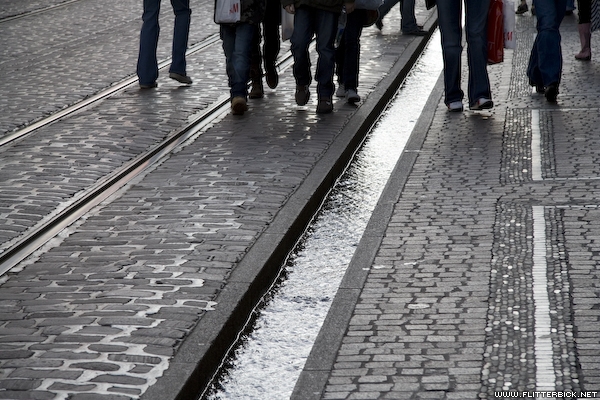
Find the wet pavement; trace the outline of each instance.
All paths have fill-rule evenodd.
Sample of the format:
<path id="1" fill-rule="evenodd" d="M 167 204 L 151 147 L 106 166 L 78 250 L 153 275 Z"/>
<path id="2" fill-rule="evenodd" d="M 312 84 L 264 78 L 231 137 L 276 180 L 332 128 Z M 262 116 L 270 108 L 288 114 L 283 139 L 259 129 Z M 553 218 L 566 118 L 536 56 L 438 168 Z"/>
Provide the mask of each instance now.
<path id="1" fill-rule="evenodd" d="M 446 399 L 505 398 L 494 393 L 511 390 L 600 391 L 600 283 L 597 258 L 599 170 L 597 141 L 600 77 L 598 62 L 576 62 L 572 56 L 579 49 L 574 16 L 563 22 L 564 75 L 558 105 L 551 105 L 528 87 L 524 71 L 535 32 L 532 16 L 518 17 L 518 49 L 506 52 L 504 63 L 489 67 L 496 107 L 491 111 L 448 114 L 442 102 L 439 82 L 377 206 L 293 394 L 293 399 L 424 398 Z M 317 116 L 312 100 L 306 108 L 294 105 L 291 69 L 281 70 L 280 87 L 251 103 L 249 113 L 242 118 L 224 115 L 195 138 L 108 199 L 1 278 L 0 293 L 0 399 L 189 399 L 210 378 L 256 302 L 272 280 L 328 190 L 424 45 L 425 39 L 399 35 L 394 15 L 381 34 L 371 27 L 363 33 L 362 102 L 357 109 L 337 100 L 333 115 Z M 104 101 L 0 149 L 0 205 L 3 249 L 94 183 L 184 125 L 227 91 L 220 43 L 211 50 L 188 57 L 193 86 L 184 88 L 160 75 L 158 90 L 142 91 L 132 85 Z M 134 74 L 141 9 L 137 2 L 93 2 L 81 0 L 52 10 L 0 24 L 0 82 L 1 132 L 11 132 Z M 215 33 L 211 3 L 193 2 L 192 45 Z M 169 13 L 165 13 L 159 59 L 169 56 Z M 431 30 L 436 19 L 418 1 L 418 20 Z M 24 9 L 36 9 L 39 2 L 24 2 Z"/>
<path id="2" fill-rule="evenodd" d="M 256 301 L 274 278 L 287 255 L 367 131 L 424 45 L 424 38 L 404 37 L 389 26 L 382 36 L 372 27 L 363 34 L 363 47 L 369 51 L 364 61 L 360 94 L 365 98 L 358 109 L 336 100 L 333 115 L 316 116 L 314 103 L 298 108 L 293 101 L 294 82 L 289 67 L 281 70 L 280 86 L 260 100 L 250 102 L 250 112 L 242 118 L 224 114 L 190 141 L 84 216 L 2 277 L 0 289 L 0 398 L 73 399 L 190 399 L 216 368 Z M 227 92 L 223 54 L 218 42 L 212 49 L 188 56 L 188 72 L 196 82 L 188 88 L 160 76 L 158 90 L 141 91 L 134 85 L 1 148 L 0 181 L 2 252 L 91 187 L 188 123 Z M 2 22 L 0 36 L 3 41 L 1 67 L 2 132 L 10 133 L 133 75 L 142 7 L 137 2 L 102 4 L 84 0 Z M 212 20 L 212 4 L 194 3 L 191 45 L 217 32 Z M 169 54 L 169 12 L 165 12 L 158 58 L 163 59 Z M 418 17 L 431 29 L 435 20 L 420 6 Z M 23 2 L 24 10 L 39 9 L 38 4 L 56 5 L 50 2 Z M 30 26 L 39 26 L 32 38 Z M 1 17 L 15 15 L 12 8 Z"/>
<path id="3" fill-rule="evenodd" d="M 529 13 L 518 19 L 517 50 L 505 52 L 505 63 L 489 66 L 495 108 L 485 112 L 448 113 L 440 99 L 442 87 L 432 93 L 431 108 L 423 114 L 360 243 L 293 394 L 292 399 L 420 399 L 595 398 L 600 396 L 600 289 L 597 236 L 599 232 L 598 205 L 599 192 L 597 147 L 600 76 L 597 62 L 577 62 L 572 56 L 579 50 L 576 17 L 566 17 L 561 28 L 563 37 L 564 73 L 557 105 L 547 103 L 543 95 L 532 93 L 524 73 L 535 33 L 534 20 Z"/>

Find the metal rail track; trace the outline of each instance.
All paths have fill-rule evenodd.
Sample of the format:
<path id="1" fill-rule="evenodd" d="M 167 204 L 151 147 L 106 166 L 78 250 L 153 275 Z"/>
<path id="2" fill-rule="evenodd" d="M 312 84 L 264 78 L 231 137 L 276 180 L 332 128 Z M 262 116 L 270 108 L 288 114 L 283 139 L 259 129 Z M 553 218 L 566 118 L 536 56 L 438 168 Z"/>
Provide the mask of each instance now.
<path id="1" fill-rule="evenodd" d="M 190 123 L 147 151 L 106 176 L 76 197 L 67 202 L 60 205 L 61 209 L 52 216 L 30 228 L 11 245 L 0 252 L 0 277 L 27 257 L 40 248 L 47 242 L 94 207 L 104 201 L 136 177 L 168 155 L 175 149 L 196 139 L 214 121 L 223 115 L 229 112 L 229 95 L 223 95 L 194 118 Z M 95 96 L 93 100 L 78 103 L 77 107 L 67 112 L 59 112 L 60 116 L 53 115 L 45 120 L 45 124 L 38 125 L 21 134 L 21 137 L 42 126 L 53 122 L 83 107 L 107 97 L 130 84 L 134 83 L 138 79 L 130 78 Z M 292 55 L 288 52 L 283 58 L 279 60 L 277 66 L 280 72 L 292 66 Z M 207 39 L 204 48 L 215 41 Z M 168 65 L 168 61 L 162 64 Z"/>
<path id="2" fill-rule="evenodd" d="M 69 5 L 77 2 L 82 0 L 69 0 L 62 3 L 53 5 L 35 10 L 30 11 L 26 11 L 20 14 L 10 16 L 2 18 L 0 18 L 0 23 L 6 22 L 26 17 L 37 14 L 39 14 Z"/>
<path id="3" fill-rule="evenodd" d="M 83 100 L 23 128 L 5 135 L 0 140 L 0 147 L 4 146 L 14 141 L 27 136 L 37 129 L 48 125 L 54 122 L 102 100 L 129 86 L 138 82 L 137 76 L 131 76 Z M 186 53 L 188 55 L 201 51 L 213 45 L 219 41 L 219 34 L 215 33 L 195 45 L 190 47 Z M 171 64 L 171 60 L 167 59 L 159 63 L 159 69 L 163 69 L 167 67 Z"/>

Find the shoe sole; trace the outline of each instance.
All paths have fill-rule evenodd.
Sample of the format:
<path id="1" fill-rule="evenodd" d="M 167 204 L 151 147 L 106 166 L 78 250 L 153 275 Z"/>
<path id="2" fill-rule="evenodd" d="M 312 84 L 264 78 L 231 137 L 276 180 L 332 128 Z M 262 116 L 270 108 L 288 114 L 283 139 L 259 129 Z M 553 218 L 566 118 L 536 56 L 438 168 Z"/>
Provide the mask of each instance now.
<path id="1" fill-rule="evenodd" d="M 175 73 L 170 73 L 169 76 L 170 78 L 175 80 L 181 83 L 189 85 L 193 83 L 193 81 L 187 76 Z"/>

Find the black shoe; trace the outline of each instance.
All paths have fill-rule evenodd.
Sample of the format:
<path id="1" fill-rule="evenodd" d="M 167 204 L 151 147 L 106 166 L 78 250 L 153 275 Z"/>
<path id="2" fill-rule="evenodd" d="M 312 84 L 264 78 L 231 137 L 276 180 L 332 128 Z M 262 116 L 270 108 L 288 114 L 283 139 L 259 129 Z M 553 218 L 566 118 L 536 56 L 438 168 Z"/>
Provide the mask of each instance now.
<path id="1" fill-rule="evenodd" d="M 528 11 L 528 7 L 527 4 L 522 4 L 520 5 L 519 5 L 515 13 L 518 15 L 524 14 L 524 13 Z"/>
<path id="2" fill-rule="evenodd" d="M 153 83 L 145 84 L 140 83 L 139 85 L 141 89 L 149 89 L 156 88 L 158 86 L 156 82 L 151 82 Z"/>
<path id="3" fill-rule="evenodd" d="M 308 103 L 310 96 L 309 85 L 297 85 L 296 87 L 295 98 L 297 105 L 302 106 L 306 105 Z"/>
<path id="4" fill-rule="evenodd" d="M 403 35 L 422 36 L 426 36 L 428 33 L 427 31 L 420 29 L 417 30 L 409 32 L 402 32 Z"/>
<path id="5" fill-rule="evenodd" d="M 175 80 L 181 83 L 190 85 L 191 84 L 193 83 L 192 79 L 189 76 L 180 74 L 178 73 L 170 72 L 169 75 L 170 78 Z"/>
<path id="6" fill-rule="evenodd" d="M 320 114 L 324 114 L 331 113 L 333 110 L 333 106 L 332 99 L 330 98 L 325 98 L 323 97 L 319 99 L 317 107 L 316 112 Z"/>
<path id="7" fill-rule="evenodd" d="M 553 83 L 545 88 L 545 96 L 548 102 L 555 103 L 557 102 L 557 97 L 559 93 L 558 85 L 557 83 Z"/>
<path id="8" fill-rule="evenodd" d="M 269 87 L 269 88 L 274 89 L 278 86 L 278 80 L 279 80 L 277 71 L 275 67 L 267 69 L 266 68 L 265 78 L 266 82 Z"/>

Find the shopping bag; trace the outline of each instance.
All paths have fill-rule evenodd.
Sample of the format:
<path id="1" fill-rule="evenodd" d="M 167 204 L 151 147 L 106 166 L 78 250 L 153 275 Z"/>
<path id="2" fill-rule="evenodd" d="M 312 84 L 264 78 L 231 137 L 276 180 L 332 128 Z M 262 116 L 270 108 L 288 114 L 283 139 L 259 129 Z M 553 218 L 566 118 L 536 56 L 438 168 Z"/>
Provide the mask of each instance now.
<path id="1" fill-rule="evenodd" d="M 515 29 L 516 25 L 515 14 L 515 6 L 513 0 L 503 0 L 503 16 L 504 38 L 504 48 L 509 49 L 516 49 L 516 42 Z"/>
<path id="2" fill-rule="evenodd" d="M 284 9 L 282 7 L 281 22 L 281 33 L 282 41 L 288 40 L 292 35 L 294 28 L 294 14 L 289 13 Z"/>
<path id="3" fill-rule="evenodd" d="M 504 53 L 504 33 L 502 9 L 503 7 L 502 0 L 491 0 L 488 15 L 488 29 L 487 33 L 488 37 L 487 39 L 488 45 L 488 63 L 491 64 L 502 62 Z"/>
<path id="4" fill-rule="evenodd" d="M 216 0 L 214 20 L 217 23 L 234 23 L 240 21 L 241 0 Z"/>

